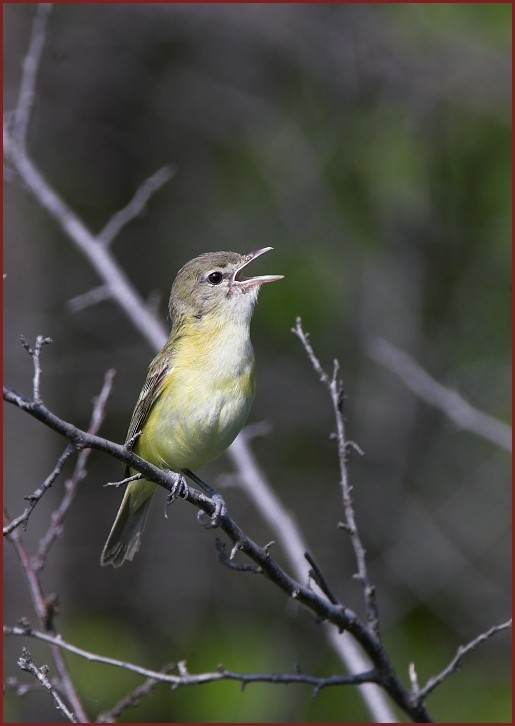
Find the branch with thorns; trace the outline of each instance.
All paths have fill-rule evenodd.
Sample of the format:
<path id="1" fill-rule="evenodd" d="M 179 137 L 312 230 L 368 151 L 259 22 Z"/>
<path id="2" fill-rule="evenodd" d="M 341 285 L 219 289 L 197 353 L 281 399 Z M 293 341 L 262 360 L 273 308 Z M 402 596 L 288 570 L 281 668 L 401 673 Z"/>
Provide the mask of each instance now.
<path id="1" fill-rule="evenodd" d="M 349 479 L 347 467 L 348 450 L 351 442 L 347 441 L 343 412 L 344 390 L 342 381 L 338 376 L 340 368 L 339 362 L 335 359 L 333 363 L 333 371 L 331 376 L 324 370 L 310 343 L 309 336 L 303 329 L 301 318 L 298 316 L 295 327 L 291 330 L 300 340 L 313 367 L 321 382 L 327 389 L 331 399 L 336 425 L 336 435 L 340 472 L 340 480 L 345 518 L 343 528 L 349 535 L 356 559 L 358 571 L 356 576 L 363 589 L 366 607 L 366 616 L 368 625 L 377 638 L 380 638 L 379 613 L 375 590 L 368 574 L 366 560 L 366 551 L 362 543 L 356 523 L 352 494 L 352 486 Z"/>

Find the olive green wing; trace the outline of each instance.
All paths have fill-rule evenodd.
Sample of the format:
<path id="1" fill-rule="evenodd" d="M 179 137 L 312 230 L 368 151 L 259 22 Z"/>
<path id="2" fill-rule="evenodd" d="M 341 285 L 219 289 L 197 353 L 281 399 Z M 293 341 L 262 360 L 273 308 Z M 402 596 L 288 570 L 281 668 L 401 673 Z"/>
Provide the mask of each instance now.
<path id="1" fill-rule="evenodd" d="M 137 441 L 135 434 L 140 431 L 152 407 L 158 398 L 162 391 L 165 379 L 172 368 L 171 356 L 162 350 L 151 363 L 149 367 L 146 379 L 132 415 L 126 438 L 126 447 L 132 450 Z"/>

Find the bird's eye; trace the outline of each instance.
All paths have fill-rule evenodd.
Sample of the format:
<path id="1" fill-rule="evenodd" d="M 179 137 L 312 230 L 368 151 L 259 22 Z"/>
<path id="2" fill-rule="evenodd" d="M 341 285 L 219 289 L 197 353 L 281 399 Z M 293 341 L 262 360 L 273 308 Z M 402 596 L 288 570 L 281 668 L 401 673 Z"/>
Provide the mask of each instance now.
<path id="1" fill-rule="evenodd" d="M 213 285 L 218 285 L 222 282 L 223 278 L 223 274 L 219 271 L 214 271 L 209 274 L 207 278 L 209 282 Z"/>

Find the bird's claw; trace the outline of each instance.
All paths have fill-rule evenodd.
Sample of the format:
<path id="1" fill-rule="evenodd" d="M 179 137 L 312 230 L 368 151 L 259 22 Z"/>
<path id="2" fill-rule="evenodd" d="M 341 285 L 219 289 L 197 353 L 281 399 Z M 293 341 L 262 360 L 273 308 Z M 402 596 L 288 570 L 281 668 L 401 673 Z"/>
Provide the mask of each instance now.
<path id="1" fill-rule="evenodd" d="M 212 495 L 211 500 L 215 508 L 212 514 L 207 521 L 204 520 L 205 512 L 199 511 L 197 515 L 197 520 L 204 528 L 217 528 L 219 525 L 221 520 L 227 513 L 227 507 L 223 498 L 220 494 L 216 493 Z"/>
<path id="2" fill-rule="evenodd" d="M 183 474 L 175 474 L 175 480 L 173 485 L 166 498 L 166 507 L 173 503 L 177 498 L 186 498 L 189 493 L 189 489 Z"/>

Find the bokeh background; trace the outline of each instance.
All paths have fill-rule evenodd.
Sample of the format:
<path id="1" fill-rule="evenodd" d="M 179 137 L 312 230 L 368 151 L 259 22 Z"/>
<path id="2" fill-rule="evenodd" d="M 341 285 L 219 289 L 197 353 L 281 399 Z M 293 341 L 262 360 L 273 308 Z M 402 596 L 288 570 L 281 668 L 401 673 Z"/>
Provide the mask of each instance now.
<path id="1" fill-rule="evenodd" d="M 286 274 L 284 282 L 263 289 L 252 326 L 258 369 L 258 391 L 250 422 L 268 421 L 272 431 L 253 442 L 254 451 L 277 492 L 299 522 L 312 551 L 339 598 L 363 613 L 349 542 L 336 525 L 342 514 L 330 403 L 290 328 L 299 314 L 325 366 L 340 358 L 345 386 L 348 435 L 365 451 L 350 462 L 357 516 L 379 598 L 385 641 L 403 679 L 412 660 L 422 681 L 448 663 L 458 645 L 508 617 L 510 606 L 510 455 L 494 445 L 456 427 L 409 391 L 401 380 L 370 358 L 370 341 L 379 335 L 414 356 L 430 373 L 484 411 L 510 423 L 511 85 L 511 4 L 81 4 L 57 5 L 51 13 L 30 134 L 30 150 L 46 176 L 92 230 L 97 232 L 146 177 L 168 162 L 177 174 L 115 242 L 115 255 L 138 289 L 164 316 L 170 284 L 179 266 L 198 253 L 226 248 L 243 252 L 271 244 L 276 250 L 256 263 L 254 271 Z M 325 675 L 342 669 L 309 613 L 297 608 L 265 580 L 226 569 L 216 562 L 214 534 L 197 526 L 194 509 L 180 502 L 163 518 L 164 494 L 158 494 L 138 558 L 119 570 L 99 568 L 99 555 L 122 495 L 102 485 L 121 477 L 117 463 L 95 452 L 60 541 L 43 572 L 44 588 L 60 597 L 59 630 L 75 644 L 152 668 L 184 658 L 192 672 L 214 669 L 219 662 L 234 670 L 289 671 L 297 661 L 305 671 Z M 153 352 L 113 302 L 70 313 L 69 301 L 99 284 L 94 271 L 18 183 L 4 185 L 4 360 L 6 384 L 30 394 L 33 369 L 18 336 L 50 335 L 55 343 L 44 351 L 42 393 L 49 408 L 84 428 L 107 368 L 118 372 L 102 433 L 121 443 Z M 229 683 L 172 691 L 163 685 L 123 718 L 134 721 L 368 721 L 368 715 L 354 690 L 327 689 L 314 698 L 307 686 L 240 686 Z M 442 721 L 510 722 L 510 638 L 505 632 L 478 649 L 427 702 L 434 719 Z M 5 504 L 13 516 L 51 470 L 65 442 L 18 410 L 5 407 Z M 35 5 L 6 3 L 4 10 L 4 106 L 14 108 Z M 68 657 L 91 718 L 138 684 L 136 676 Z M 35 622 L 26 587 L 10 545 L 5 546 L 5 619 L 11 625 L 22 615 Z M 22 699 L 6 696 L 6 721 L 51 721 L 59 718 L 47 694 L 33 693 Z M 238 488 L 224 490 L 231 513 L 255 540 L 265 544 L 272 536 Z M 33 549 L 64 489 L 61 477 L 33 514 L 25 537 Z M 232 466 L 224 457 L 202 472 L 219 487 Z M 21 641 L 6 643 L 5 675 L 16 675 Z M 47 649 L 30 642 L 30 650 L 40 663 L 50 661 Z"/>

